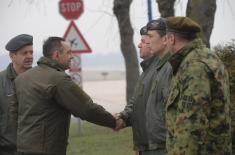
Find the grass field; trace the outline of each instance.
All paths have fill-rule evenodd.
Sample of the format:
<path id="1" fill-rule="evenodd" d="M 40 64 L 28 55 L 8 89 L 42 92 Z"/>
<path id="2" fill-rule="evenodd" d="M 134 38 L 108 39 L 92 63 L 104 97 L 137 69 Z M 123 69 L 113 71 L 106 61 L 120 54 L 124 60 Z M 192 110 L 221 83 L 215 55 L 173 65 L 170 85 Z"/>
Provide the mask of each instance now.
<path id="1" fill-rule="evenodd" d="M 69 141 L 68 150 L 67 154 L 70 155 L 133 155 L 132 146 L 133 148 L 132 141 L 132 136 L 131 129 L 129 128 L 124 129 L 118 132 L 114 132 L 112 129 L 106 128 L 92 124 L 87 122 L 83 122 L 82 125 L 82 131 L 81 135 L 77 135 L 77 125 L 78 124 L 74 123 L 71 124 Z"/>

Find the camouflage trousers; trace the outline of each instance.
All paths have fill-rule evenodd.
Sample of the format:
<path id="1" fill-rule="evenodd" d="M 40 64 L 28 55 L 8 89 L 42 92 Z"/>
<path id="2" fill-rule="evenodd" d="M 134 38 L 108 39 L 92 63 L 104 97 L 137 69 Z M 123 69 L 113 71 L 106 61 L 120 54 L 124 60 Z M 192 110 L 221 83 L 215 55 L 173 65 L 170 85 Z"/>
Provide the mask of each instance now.
<path id="1" fill-rule="evenodd" d="M 156 150 L 142 151 L 139 152 L 139 155 L 165 155 L 166 151 L 165 149 L 158 149 Z"/>

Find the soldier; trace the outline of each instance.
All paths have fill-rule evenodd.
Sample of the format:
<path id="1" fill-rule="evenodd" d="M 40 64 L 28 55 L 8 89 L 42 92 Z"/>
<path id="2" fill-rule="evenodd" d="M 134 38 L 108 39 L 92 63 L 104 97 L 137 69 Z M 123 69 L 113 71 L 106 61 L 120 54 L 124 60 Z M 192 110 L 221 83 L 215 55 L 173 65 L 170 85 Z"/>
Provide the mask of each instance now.
<path id="1" fill-rule="evenodd" d="M 154 56 L 159 58 L 159 62 L 154 70 L 156 70 L 152 81 L 152 85 L 149 96 L 146 106 L 146 117 L 147 117 L 146 121 L 147 135 L 149 142 L 150 149 L 146 151 L 142 151 L 144 152 L 140 155 L 164 155 L 166 151 L 165 145 L 166 141 L 165 113 L 165 109 L 167 98 L 169 94 L 170 85 L 172 77 L 172 68 L 169 62 L 167 61 L 170 55 L 168 53 L 166 46 L 167 45 L 166 32 L 165 30 L 158 29 L 158 27 L 166 27 L 165 23 L 165 19 L 161 18 L 159 19 L 150 21 L 147 25 L 148 33 L 147 33 L 150 39 L 150 43 L 151 51 Z M 158 23 L 158 20 L 163 21 Z"/>
<path id="2" fill-rule="evenodd" d="M 70 62 L 72 58 L 70 45 L 63 38 L 55 37 L 50 37 L 44 42 L 43 49 L 43 57 L 40 58 L 37 66 L 17 77 L 14 81 L 16 96 L 14 96 L 11 108 L 12 118 L 14 122 L 18 121 L 17 140 L 17 149 L 20 155 L 65 155 L 68 141 L 69 128 L 71 113 L 75 116 L 93 123 L 111 128 L 115 128 L 116 125 L 114 117 L 101 106 L 95 104 L 89 96 L 77 85 L 70 78 L 64 71 L 69 68 Z"/>
<path id="3" fill-rule="evenodd" d="M 166 108 L 167 140 L 167 154 L 170 155 L 195 155 L 202 154 L 231 155 L 231 122 L 229 106 L 230 108 L 229 80 L 227 72 L 221 60 L 202 43 L 201 39 L 197 38 L 197 34 L 201 31 L 200 26 L 195 22 L 189 18 L 185 17 L 167 17 L 167 35 L 169 50 L 173 54 L 169 61 L 173 68 L 173 80 Z"/>
<path id="4" fill-rule="evenodd" d="M 134 95 L 128 103 L 123 111 L 119 114 L 122 119 L 126 122 L 127 126 L 132 126 L 133 131 L 133 135 L 134 147 L 138 151 L 140 155 L 161 155 L 165 154 L 165 137 L 166 133 L 164 116 L 165 114 L 165 104 L 166 98 L 168 94 L 169 82 L 169 78 L 171 74 L 171 68 L 170 64 L 167 64 L 164 56 L 166 45 L 166 38 L 165 34 L 166 26 L 164 18 L 159 18 L 159 19 L 151 21 L 147 24 L 147 30 L 144 35 L 148 38 L 148 47 L 150 44 L 150 48 L 148 48 L 148 52 L 151 53 L 152 57 L 144 60 L 141 64 L 143 71 L 140 77 L 136 86 Z M 143 51 L 140 47 L 140 53 Z"/>
<path id="5" fill-rule="evenodd" d="M 13 93 L 13 81 L 16 77 L 18 75 L 24 72 L 32 67 L 33 59 L 33 37 L 30 35 L 25 34 L 21 34 L 21 35 L 16 36 L 13 38 L 7 43 L 5 48 L 9 51 L 9 55 L 11 59 L 11 63 L 8 66 L 4 71 L 0 72 L 0 155 L 15 155 L 17 154 L 16 149 L 16 128 L 13 128 L 15 127 L 11 125 L 8 115 L 9 115 L 9 106 L 10 102 L 9 98 Z"/>

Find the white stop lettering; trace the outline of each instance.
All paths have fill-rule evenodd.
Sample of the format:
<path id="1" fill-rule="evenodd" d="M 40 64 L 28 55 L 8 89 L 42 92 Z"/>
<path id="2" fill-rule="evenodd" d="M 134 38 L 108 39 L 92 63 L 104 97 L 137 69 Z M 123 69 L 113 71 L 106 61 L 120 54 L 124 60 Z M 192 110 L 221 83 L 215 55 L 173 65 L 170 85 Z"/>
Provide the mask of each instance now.
<path id="1" fill-rule="evenodd" d="M 68 12 L 75 12 L 79 11 L 81 7 L 81 3 L 79 2 L 72 2 L 70 3 L 62 3 L 61 6 L 61 12 L 65 13 Z"/>

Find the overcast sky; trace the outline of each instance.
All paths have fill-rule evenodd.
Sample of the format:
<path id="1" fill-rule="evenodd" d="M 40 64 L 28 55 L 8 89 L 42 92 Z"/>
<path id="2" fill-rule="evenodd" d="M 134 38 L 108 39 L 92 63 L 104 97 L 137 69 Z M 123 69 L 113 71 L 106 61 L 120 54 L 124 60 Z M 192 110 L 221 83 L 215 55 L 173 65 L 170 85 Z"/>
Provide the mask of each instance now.
<path id="1" fill-rule="evenodd" d="M 59 0 L 1 0 L 0 5 L 0 19 L 1 23 L 0 30 L 0 55 L 8 54 L 5 49 L 5 45 L 9 39 L 16 35 L 24 33 L 32 34 L 34 37 L 34 51 L 41 55 L 41 50 L 42 42 L 49 36 L 63 36 L 70 22 L 66 20 L 59 14 L 58 5 Z M 116 18 L 114 17 L 112 12 L 113 0 L 84 0 L 85 9 L 83 15 L 77 20 L 75 22 L 78 28 L 81 32 L 93 51 L 93 54 L 103 54 L 120 51 L 119 44 L 120 44 L 119 33 Z M 217 0 L 217 9 L 213 33 L 212 32 L 211 42 L 212 46 L 222 42 L 226 42 L 235 37 L 235 8 L 234 10 L 235 0 Z M 147 23 L 147 11 L 146 0 L 133 0 L 131 8 L 131 17 L 132 23 L 135 33 L 135 44 L 137 45 L 140 38 L 139 33 L 140 28 Z M 183 4 L 178 1 L 176 3 L 176 15 L 185 15 L 185 8 L 186 4 Z M 153 4 L 153 15 L 155 19 L 160 16 L 157 10 L 157 5 L 154 0 L 152 0 Z M 180 0 L 185 2 L 187 0 Z"/>

